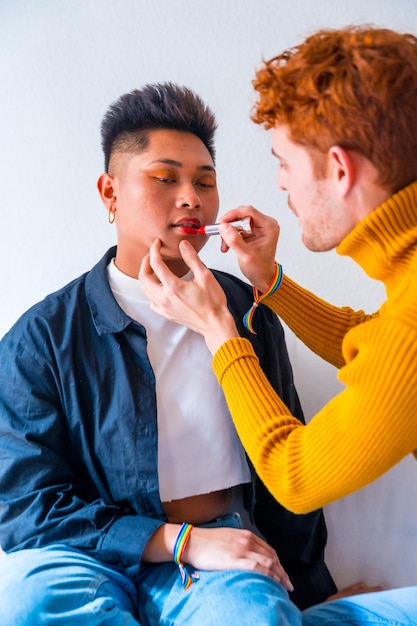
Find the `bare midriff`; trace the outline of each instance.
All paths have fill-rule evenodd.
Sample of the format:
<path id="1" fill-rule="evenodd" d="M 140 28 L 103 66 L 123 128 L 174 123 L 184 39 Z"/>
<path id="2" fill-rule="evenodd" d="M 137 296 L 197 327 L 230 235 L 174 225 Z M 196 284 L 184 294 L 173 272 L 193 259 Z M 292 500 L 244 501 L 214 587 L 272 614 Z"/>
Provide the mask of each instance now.
<path id="1" fill-rule="evenodd" d="M 163 503 L 163 506 L 170 523 L 180 523 L 187 522 L 194 525 L 206 523 L 224 514 L 227 510 L 231 502 L 232 496 L 232 489 L 226 489 L 209 493 Z"/>

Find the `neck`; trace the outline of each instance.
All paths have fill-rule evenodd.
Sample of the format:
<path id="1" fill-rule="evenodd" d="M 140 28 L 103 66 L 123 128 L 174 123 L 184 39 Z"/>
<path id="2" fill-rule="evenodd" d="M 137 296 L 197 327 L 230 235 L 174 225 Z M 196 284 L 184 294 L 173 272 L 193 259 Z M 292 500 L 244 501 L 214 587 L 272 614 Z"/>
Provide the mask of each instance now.
<path id="1" fill-rule="evenodd" d="M 120 252 L 118 246 L 115 258 L 115 264 L 118 269 L 125 274 L 133 278 L 138 279 L 139 272 L 144 256 L 137 257 L 127 254 L 126 256 L 121 250 Z M 189 269 L 182 259 L 174 259 L 164 258 L 165 263 L 172 273 L 178 277 L 182 277 L 188 273 Z"/>
<path id="2" fill-rule="evenodd" d="M 373 211 L 383 203 L 389 199 L 393 193 L 392 189 L 378 183 L 378 172 L 375 167 L 370 161 L 360 154 L 354 151 L 349 151 L 349 156 L 354 166 L 354 173 L 353 182 L 348 192 L 347 199 L 354 223 L 358 224 L 368 216 Z"/>
<path id="3" fill-rule="evenodd" d="M 364 270 L 370 277 L 382 281 L 388 289 L 394 288 L 401 281 L 401 277 L 409 271 L 411 263 L 415 262 L 415 250 L 417 238 L 417 181 L 408 186 L 384 201 L 367 215 L 344 239 L 337 248 L 337 253 L 353 258 Z"/>

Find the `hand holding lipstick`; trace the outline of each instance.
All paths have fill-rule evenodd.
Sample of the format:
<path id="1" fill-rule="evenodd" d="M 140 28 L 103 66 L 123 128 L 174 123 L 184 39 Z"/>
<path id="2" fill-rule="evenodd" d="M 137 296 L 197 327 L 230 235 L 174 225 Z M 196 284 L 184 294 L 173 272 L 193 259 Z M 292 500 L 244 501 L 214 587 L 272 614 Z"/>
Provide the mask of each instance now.
<path id="1" fill-rule="evenodd" d="M 250 282 L 262 292 L 266 290 L 271 281 L 274 271 L 274 264 L 278 239 L 280 230 L 278 222 L 273 218 L 262 213 L 251 206 L 241 206 L 226 213 L 221 219 L 219 225 L 219 232 L 222 238 L 221 251 L 226 252 L 231 249 L 235 252 L 241 271 Z M 237 231 L 229 224 L 238 219 L 242 220 L 244 216 L 250 219 L 251 225 L 251 237 L 241 237 Z"/>

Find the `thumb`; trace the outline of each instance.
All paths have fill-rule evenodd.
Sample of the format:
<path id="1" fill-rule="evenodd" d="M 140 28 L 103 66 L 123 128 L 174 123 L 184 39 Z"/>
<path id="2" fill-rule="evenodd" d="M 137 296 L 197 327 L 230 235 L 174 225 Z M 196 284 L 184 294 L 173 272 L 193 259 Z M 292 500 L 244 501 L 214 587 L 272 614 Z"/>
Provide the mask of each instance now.
<path id="1" fill-rule="evenodd" d="M 227 223 L 221 223 L 219 227 L 223 247 L 231 249 L 235 251 L 238 249 L 244 249 L 246 245 L 244 242 L 243 238 L 236 228 Z"/>
<path id="2" fill-rule="evenodd" d="M 184 261 L 187 265 L 192 271 L 195 277 L 203 271 L 208 270 L 199 257 L 198 254 L 190 242 L 184 240 L 179 243 L 179 249 L 182 257 Z"/>

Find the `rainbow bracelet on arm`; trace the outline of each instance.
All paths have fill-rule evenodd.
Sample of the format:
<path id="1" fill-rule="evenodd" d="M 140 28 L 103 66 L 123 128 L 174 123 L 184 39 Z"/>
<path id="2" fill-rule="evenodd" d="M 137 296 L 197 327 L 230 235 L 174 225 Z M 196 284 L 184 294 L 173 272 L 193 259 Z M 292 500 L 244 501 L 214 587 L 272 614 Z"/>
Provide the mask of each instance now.
<path id="1" fill-rule="evenodd" d="M 173 553 L 174 561 L 178 566 L 180 570 L 181 578 L 184 591 L 188 589 L 193 583 L 199 579 L 199 574 L 197 571 L 190 575 L 181 559 L 182 555 L 193 528 L 191 524 L 187 523 L 183 523 L 177 536 L 173 549 Z"/>
<path id="2" fill-rule="evenodd" d="M 259 295 L 259 290 L 255 287 L 253 287 L 253 291 L 254 301 L 252 306 L 248 312 L 244 315 L 243 320 L 244 325 L 252 334 L 256 334 L 253 328 L 253 319 L 255 311 L 259 303 L 263 300 L 268 296 L 275 292 L 280 286 L 282 282 L 283 278 L 283 268 L 279 263 L 275 262 L 275 270 L 273 278 L 271 282 L 266 291 Z"/>

